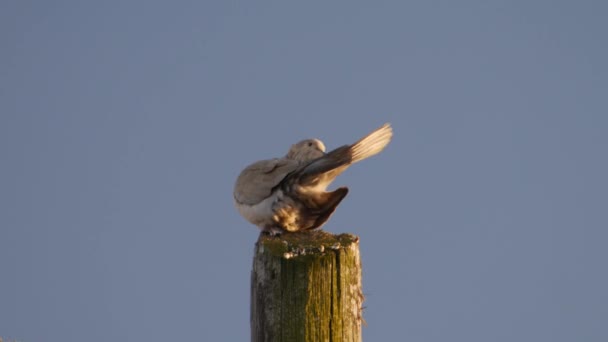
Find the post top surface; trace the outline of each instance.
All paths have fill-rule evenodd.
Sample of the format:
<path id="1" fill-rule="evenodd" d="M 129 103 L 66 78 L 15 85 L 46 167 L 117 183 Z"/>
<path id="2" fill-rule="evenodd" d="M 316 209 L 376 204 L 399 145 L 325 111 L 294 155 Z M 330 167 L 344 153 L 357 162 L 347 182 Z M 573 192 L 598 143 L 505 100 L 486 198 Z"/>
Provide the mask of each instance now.
<path id="1" fill-rule="evenodd" d="M 256 245 L 258 250 L 263 250 L 277 256 L 281 256 L 288 258 L 299 255 L 321 254 L 327 250 L 337 250 L 350 247 L 354 244 L 357 245 L 359 241 L 359 237 L 355 235 L 346 233 L 335 235 L 322 230 L 318 230 L 310 232 L 305 232 L 287 233 L 277 236 L 271 236 L 261 233 Z"/>

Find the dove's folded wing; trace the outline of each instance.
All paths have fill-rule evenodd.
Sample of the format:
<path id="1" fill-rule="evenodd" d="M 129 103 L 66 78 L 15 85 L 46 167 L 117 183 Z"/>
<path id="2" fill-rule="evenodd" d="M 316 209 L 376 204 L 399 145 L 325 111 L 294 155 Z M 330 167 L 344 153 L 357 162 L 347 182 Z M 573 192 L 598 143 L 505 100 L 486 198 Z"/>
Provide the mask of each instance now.
<path id="1" fill-rule="evenodd" d="M 271 195 L 273 188 L 277 186 L 287 175 L 297 169 L 299 162 L 291 159 L 278 158 L 274 159 L 259 161 L 249 166 L 242 171 L 237 179 L 234 190 L 234 197 L 236 201 L 242 204 L 253 205 L 259 203 Z"/>

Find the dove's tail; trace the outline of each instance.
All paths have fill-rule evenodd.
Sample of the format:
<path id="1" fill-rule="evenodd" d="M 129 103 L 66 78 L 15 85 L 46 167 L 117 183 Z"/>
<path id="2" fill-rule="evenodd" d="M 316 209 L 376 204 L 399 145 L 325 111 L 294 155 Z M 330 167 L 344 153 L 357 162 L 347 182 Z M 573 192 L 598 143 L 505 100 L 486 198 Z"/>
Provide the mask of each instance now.
<path id="1" fill-rule="evenodd" d="M 315 203 L 314 208 L 307 208 L 309 212 L 307 214 L 314 220 L 313 224 L 304 228 L 307 230 L 315 229 L 320 227 L 328 220 L 342 200 L 348 193 L 348 188 L 342 187 L 330 192 L 323 192 L 314 196 Z"/>

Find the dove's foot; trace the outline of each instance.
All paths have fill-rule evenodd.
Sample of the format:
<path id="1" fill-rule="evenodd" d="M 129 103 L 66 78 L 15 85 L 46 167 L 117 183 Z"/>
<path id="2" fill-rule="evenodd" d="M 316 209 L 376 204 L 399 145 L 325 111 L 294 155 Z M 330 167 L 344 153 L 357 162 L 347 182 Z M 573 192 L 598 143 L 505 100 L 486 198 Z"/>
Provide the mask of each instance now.
<path id="1" fill-rule="evenodd" d="M 284 231 L 280 228 L 276 227 L 271 227 L 263 230 L 262 233 L 272 237 L 278 236 L 282 234 L 283 232 Z"/>

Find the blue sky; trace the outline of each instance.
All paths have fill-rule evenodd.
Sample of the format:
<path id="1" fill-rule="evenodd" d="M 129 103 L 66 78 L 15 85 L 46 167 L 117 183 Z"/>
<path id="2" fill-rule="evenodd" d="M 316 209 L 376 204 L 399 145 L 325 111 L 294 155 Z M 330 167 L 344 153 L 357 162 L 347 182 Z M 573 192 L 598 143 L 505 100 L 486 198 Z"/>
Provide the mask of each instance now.
<path id="1" fill-rule="evenodd" d="M 241 218 L 232 206 L 232 186 L 240 170 L 252 161 L 284 155 L 291 144 L 305 138 L 320 138 L 329 149 L 354 141 L 385 122 L 393 123 L 395 139 L 383 153 L 352 167 L 334 183 L 352 189 L 324 229 L 336 233 L 348 232 L 360 235 L 365 301 L 365 341 L 606 341 L 608 337 L 607 211 L 608 85 L 607 5 L 598 1 L 501 1 L 257 2 L 235 1 L 168 2 L 2 1 L 0 11 L 0 337 L 26 341 L 241 341 L 249 339 L 249 282 L 252 252 L 259 231 Z"/>

